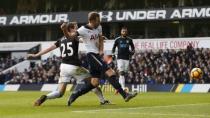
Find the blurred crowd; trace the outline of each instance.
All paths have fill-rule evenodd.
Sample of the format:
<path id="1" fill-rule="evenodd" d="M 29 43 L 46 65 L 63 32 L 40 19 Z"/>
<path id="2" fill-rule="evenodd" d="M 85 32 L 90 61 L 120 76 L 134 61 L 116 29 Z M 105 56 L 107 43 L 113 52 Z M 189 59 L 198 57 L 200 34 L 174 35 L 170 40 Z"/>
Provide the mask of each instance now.
<path id="1" fill-rule="evenodd" d="M 18 63 L 23 61 L 25 59 L 23 58 L 17 58 L 11 59 L 10 57 L 6 57 L 6 58 L 1 57 L 0 60 L 0 72 Z"/>
<path id="2" fill-rule="evenodd" d="M 175 50 L 167 50 L 149 51 L 139 52 L 134 55 L 131 60 L 130 65 L 130 71 L 128 72 L 127 79 L 126 78 L 127 83 L 134 83 L 161 84 L 167 84 L 188 83 L 210 83 L 210 49 L 206 49 L 202 48 L 198 49 L 193 49 L 193 48 L 189 46 L 188 49 L 182 49 L 177 51 Z M 199 67 L 203 70 L 204 74 L 202 79 L 192 80 L 189 75 L 192 68 L 194 68 L 195 67 Z"/>
<path id="3" fill-rule="evenodd" d="M 53 56 L 52 58 L 48 58 L 47 60 L 42 61 L 38 64 L 32 63 L 30 68 L 29 69 L 25 69 L 25 71 L 21 73 L 22 72 L 18 72 L 18 70 L 13 70 L 3 74 L 4 73 L 0 73 L 0 79 L 4 79 L 4 82 L 6 82 L 6 84 L 36 84 L 53 83 L 57 83 L 59 78 L 59 74 L 60 58 L 58 57 Z"/>
<path id="4" fill-rule="evenodd" d="M 190 83 L 210 83 L 210 49 L 198 48 L 200 49 L 195 49 L 190 46 L 186 49 L 174 50 L 161 50 L 153 51 L 155 50 L 138 51 L 134 54 L 130 61 L 130 67 L 129 71 L 126 76 L 126 83 L 141 84 L 167 84 Z M 0 70 L 0 84 L 3 79 L 6 83 L 15 84 L 34 84 L 53 83 L 57 83 L 59 78 L 59 68 L 61 61 L 60 57 L 53 57 L 46 60 L 42 61 L 38 64 L 31 64 L 31 68 L 27 69 L 22 73 L 18 72 L 18 70 L 15 70 L 2 74 Z M 203 71 L 203 78 L 195 80 L 190 79 L 189 73 L 193 67 L 200 67 Z M 85 54 L 80 54 L 81 61 L 84 67 L 88 67 L 87 63 L 85 59 Z M 74 82 L 74 79 L 71 80 Z"/>

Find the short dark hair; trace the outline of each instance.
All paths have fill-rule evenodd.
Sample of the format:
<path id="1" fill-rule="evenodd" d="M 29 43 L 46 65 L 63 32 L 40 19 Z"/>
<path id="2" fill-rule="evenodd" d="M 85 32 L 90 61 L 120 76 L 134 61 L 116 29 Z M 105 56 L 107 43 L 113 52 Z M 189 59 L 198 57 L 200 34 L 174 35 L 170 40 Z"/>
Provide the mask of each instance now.
<path id="1" fill-rule="evenodd" d="M 121 30 L 124 29 L 128 30 L 126 29 L 129 29 L 125 26 L 121 27 Z"/>
<path id="2" fill-rule="evenodd" d="M 96 12 L 90 12 L 88 15 L 88 19 L 89 21 L 94 20 L 96 20 L 97 17 L 100 18 L 100 15 Z"/>

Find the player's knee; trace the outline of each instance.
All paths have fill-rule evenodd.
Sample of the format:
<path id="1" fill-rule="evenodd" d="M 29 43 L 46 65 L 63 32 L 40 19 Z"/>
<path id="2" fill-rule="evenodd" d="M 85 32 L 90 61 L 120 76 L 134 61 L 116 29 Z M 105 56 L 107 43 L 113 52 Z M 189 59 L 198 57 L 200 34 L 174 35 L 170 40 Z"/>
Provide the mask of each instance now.
<path id="1" fill-rule="evenodd" d="M 59 91 L 59 95 L 58 98 L 64 97 L 63 96 L 65 92 L 63 91 Z"/>
<path id="2" fill-rule="evenodd" d="M 62 97 L 64 94 L 65 93 L 67 84 L 65 83 L 61 84 L 60 84 L 58 88 L 59 96 L 60 97 Z"/>
<path id="3" fill-rule="evenodd" d="M 91 84 L 95 87 L 97 87 L 99 85 L 99 81 L 98 78 L 91 78 Z"/>
<path id="4" fill-rule="evenodd" d="M 110 77 L 117 74 L 115 72 L 114 70 L 110 68 L 110 69 L 107 70 L 106 73 L 107 76 Z"/>
<path id="5" fill-rule="evenodd" d="M 59 98 L 63 97 L 64 94 L 62 93 L 60 93 L 59 97 L 57 98 Z"/>

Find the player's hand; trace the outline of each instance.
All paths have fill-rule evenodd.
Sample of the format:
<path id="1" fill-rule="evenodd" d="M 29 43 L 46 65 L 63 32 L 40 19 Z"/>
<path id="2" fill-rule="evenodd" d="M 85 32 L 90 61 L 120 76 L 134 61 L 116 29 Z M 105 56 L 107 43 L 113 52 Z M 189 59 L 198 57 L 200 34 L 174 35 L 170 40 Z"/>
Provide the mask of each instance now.
<path id="1" fill-rule="evenodd" d="M 63 23 L 61 23 L 63 24 L 59 27 L 63 30 L 67 28 L 67 23 L 65 22 Z"/>
<path id="2" fill-rule="evenodd" d="M 28 53 L 27 58 L 34 58 L 38 56 L 35 54 L 29 54 Z"/>

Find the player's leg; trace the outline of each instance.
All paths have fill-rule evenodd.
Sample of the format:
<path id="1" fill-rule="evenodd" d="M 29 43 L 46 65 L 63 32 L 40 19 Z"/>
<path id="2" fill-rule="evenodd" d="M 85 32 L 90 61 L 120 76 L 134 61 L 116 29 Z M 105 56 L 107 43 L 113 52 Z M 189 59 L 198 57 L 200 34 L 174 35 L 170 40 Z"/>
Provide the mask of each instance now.
<path id="1" fill-rule="evenodd" d="M 124 65 L 123 72 L 124 78 L 123 82 L 124 86 L 124 90 L 127 91 L 125 85 L 125 75 L 127 75 L 129 68 L 129 60 L 123 60 Z"/>
<path id="2" fill-rule="evenodd" d="M 73 77 L 77 79 L 77 84 L 74 90 L 69 98 L 68 102 L 68 106 L 70 106 L 78 97 L 87 93 L 92 90 L 92 89 L 97 87 L 99 84 L 99 80 L 96 78 L 91 78 L 91 76 L 88 71 L 89 70 L 85 70 L 87 69 L 81 67 L 75 66 L 74 68 L 74 72 L 72 74 Z"/>
<path id="3" fill-rule="evenodd" d="M 37 100 L 36 101 L 34 104 L 35 106 L 39 106 L 43 103 L 48 99 L 53 99 L 62 97 L 65 92 L 66 88 L 68 82 L 70 82 L 70 75 L 72 72 L 71 66 L 70 66 L 67 64 L 61 64 L 60 67 L 60 76 L 58 84 L 57 90 L 53 91 L 50 93 L 46 95 L 43 95 Z"/>
<path id="4" fill-rule="evenodd" d="M 106 100 L 100 88 L 101 87 L 97 87 L 91 90 L 98 96 L 98 97 L 100 101 L 101 106 L 102 105 L 111 104 L 109 100 Z"/>
<path id="5" fill-rule="evenodd" d="M 45 96 L 47 96 L 47 99 L 52 99 L 59 98 L 63 96 L 66 90 L 67 83 L 62 83 L 58 84 L 58 89 L 55 91 L 53 91 Z"/>
<path id="6" fill-rule="evenodd" d="M 46 95 L 42 95 L 35 103 L 34 105 L 37 106 L 39 106 L 48 99 L 53 99 L 62 97 L 64 94 L 66 89 L 67 83 L 69 83 L 71 78 L 71 74 L 74 73 L 74 68 L 73 68 L 74 66 L 67 64 L 63 64 L 63 62 L 60 66 L 60 76 L 57 89 Z"/>
<path id="7" fill-rule="evenodd" d="M 125 100 L 127 102 L 131 99 L 137 95 L 137 93 L 131 93 L 131 94 L 126 92 L 125 90 L 124 92 L 125 86 L 125 82 L 124 71 L 125 73 L 127 66 L 128 68 L 129 63 L 125 62 L 127 61 L 122 61 L 120 64 L 120 70 L 124 73 L 121 73 L 122 77 L 120 81 L 117 81 L 116 74 L 116 73 L 113 69 L 109 68 L 106 67 L 108 66 L 103 66 L 104 70 L 105 70 L 105 74 L 108 76 L 108 80 L 111 85 L 118 91 Z M 120 83 L 121 81 L 121 85 Z"/>
<path id="8" fill-rule="evenodd" d="M 99 98 L 100 102 L 102 105 L 111 103 L 107 100 L 106 101 L 100 89 L 101 88 L 95 88 L 98 87 L 99 83 L 99 79 L 97 78 L 91 77 L 91 75 L 90 75 L 88 70 L 84 68 L 80 67 L 76 67 L 74 73 L 72 73 L 72 76 L 77 79 L 77 83 L 78 83 L 75 88 L 73 92 L 68 101 L 68 106 L 69 106 L 80 96 L 87 93 L 88 92 L 93 89 L 94 89 L 93 91 Z M 87 79 L 84 79 L 85 78 Z"/>
<path id="9" fill-rule="evenodd" d="M 125 75 L 124 77 L 125 73 L 124 71 L 125 65 L 125 64 L 123 60 L 122 59 L 118 59 L 117 62 L 117 66 L 119 73 L 119 82 L 121 85 L 123 89 L 124 91 L 125 89 Z"/>
<path id="10" fill-rule="evenodd" d="M 106 74 L 108 78 L 109 83 L 118 91 L 125 100 L 126 102 L 130 100 L 132 98 L 136 96 L 136 92 L 135 94 L 129 94 L 124 91 L 121 86 L 118 80 L 117 81 L 117 77 L 116 74 L 114 70 L 108 67 L 108 66 L 101 58 L 98 54 L 90 53 L 86 56 L 89 57 L 89 62 L 93 63 L 90 65 L 92 69 L 91 70 L 93 71 L 90 71 L 91 75 L 93 76 L 100 77 L 101 72 Z M 100 73 L 95 73 L 98 72 L 99 70 L 99 72 Z M 99 76 L 97 75 L 99 74 Z"/>
<path id="11" fill-rule="evenodd" d="M 69 106 L 79 97 L 87 93 L 91 90 L 99 97 L 100 103 L 101 105 L 110 104 L 112 104 L 107 100 L 105 99 L 100 88 L 98 86 L 98 82 L 97 80 L 99 79 L 93 78 L 87 78 L 83 80 L 76 85 L 68 101 L 68 106 Z"/>
<path id="12" fill-rule="evenodd" d="M 97 79 L 93 79 L 95 78 L 91 79 L 90 77 L 85 79 L 84 79 L 79 83 L 76 85 L 71 95 L 68 100 L 68 106 L 69 106 L 79 97 L 87 93 L 98 86 L 98 84 Z"/>
<path id="13" fill-rule="evenodd" d="M 101 71 L 101 69 L 102 69 L 100 65 L 96 64 L 99 63 L 94 61 L 96 61 L 94 56 L 92 54 L 88 54 L 87 57 L 87 59 L 89 63 L 88 62 L 89 66 L 89 69 L 90 73 L 92 76 L 93 77 L 98 79 L 98 81 L 100 77 L 101 79 L 105 76 L 104 75 Z M 99 98 L 101 106 L 102 105 L 111 104 L 110 101 L 105 99 L 101 90 L 99 87 L 96 88 L 92 90 Z"/>
<path id="14" fill-rule="evenodd" d="M 67 64 L 61 64 L 60 69 L 60 76 L 58 84 L 58 88 L 57 90 L 52 92 L 47 95 L 47 99 L 53 99 L 61 97 L 64 95 L 66 89 L 67 83 L 69 83 L 72 76 L 72 73 L 74 73 L 74 66 Z"/>
<path id="15" fill-rule="evenodd" d="M 137 95 L 136 91 L 135 93 L 126 93 L 122 88 L 118 80 L 117 79 L 115 71 L 113 69 L 109 68 L 110 69 L 106 70 L 105 74 L 109 77 L 108 80 L 111 85 L 118 91 L 123 98 L 124 98 L 125 102 L 127 102 L 131 99 L 135 97 Z"/>
<path id="16" fill-rule="evenodd" d="M 97 78 L 91 78 L 88 80 L 86 81 L 90 81 L 91 84 L 95 87 L 97 88 L 94 88 L 93 87 L 92 92 L 94 92 L 99 99 L 101 105 L 111 104 L 109 100 L 106 100 L 101 90 L 98 86 L 99 83 Z M 82 82 L 81 81 L 77 81 L 77 83 L 80 85 L 75 85 L 78 87 L 75 87 L 74 94 L 86 94 L 84 93 L 89 92 L 89 88 L 87 86 L 89 85 L 85 85 L 81 84 Z M 77 93 L 75 92 L 79 92 L 79 91 L 81 91 L 81 93 Z M 77 91 L 79 90 L 77 89 L 81 89 L 82 90 Z M 81 95 L 77 95 L 75 96 L 79 96 Z M 86 90 L 83 90 L 84 89 Z"/>
<path id="17" fill-rule="evenodd" d="M 89 70 L 88 73 L 90 73 L 92 77 L 92 80 L 96 82 L 92 82 L 92 83 L 96 83 L 99 84 L 99 79 L 101 76 L 100 66 L 98 66 L 95 62 L 94 58 L 91 54 L 87 54 L 87 61 L 89 66 Z M 103 95 L 101 90 L 99 89 L 101 88 L 96 88 L 92 90 L 98 97 L 100 101 L 101 104 L 106 104 L 110 103 L 109 101 L 105 99 Z"/>
<path id="18" fill-rule="evenodd" d="M 34 106 L 39 106 L 43 103 L 48 99 L 54 99 L 62 97 L 64 94 L 66 89 L 67 83 L 63 82 L 65 83 L 60 83 L 58 84 L 58 88 L 54 91 L 51 92 L 46 95 L 42 95 L 39 99 L 35 101 Z"/>

